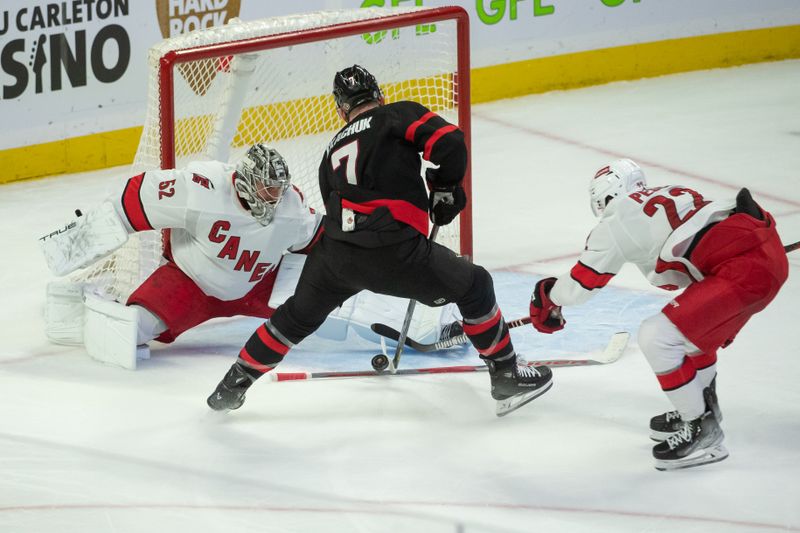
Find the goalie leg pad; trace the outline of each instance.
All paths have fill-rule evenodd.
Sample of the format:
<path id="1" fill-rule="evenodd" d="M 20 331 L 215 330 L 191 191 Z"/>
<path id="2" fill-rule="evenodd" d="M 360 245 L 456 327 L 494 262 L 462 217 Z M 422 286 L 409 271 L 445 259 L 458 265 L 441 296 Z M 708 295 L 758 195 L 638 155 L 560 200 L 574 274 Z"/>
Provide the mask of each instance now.
<path id="1" fill-rule="evenodd" d="M 139 315 L 139 309 L 134 306 L 127 306 L 91 295 L 86 295 L 85 321 L 84 332 L 84 343 L 89 356 L 99 361 L 135 371 L 137 364 L 137 358 L 145 359 L 149 357 L 149 349 L 145 346 L 139 348 L 137 344 Z"/>
<path id="2" fill-rule="evenodd" d="M 138 324 L 137 345 L 143 345 L 155 339 L 168 329 L 165 323 L 157 316 L 146 308 L 136 305 L 130 305 L 138 310 Z"/>
<path id="3" fill-rule="evenodd" d="M 58 280 L 48 283 L 46 295 L 45 318 L 45 334 L 50 341 L 57 344 L 70 345 L 83 345 L 84 308 L 83 293 L 83 285 L 65 280 Z"/>
<path id="4" fill-rule="evenodd" d="M 375 322 L 382 323 L 399 330 L 402 326 L 406 310 L 408 306 L 408 299 L 376 293 L 366 290 L 362 291 L 345 301 L 342 306 L 331 313 L 321 329 L 316 334 L 329 327 L 332 322 L 342 322 L 360 337 L 372 342 L 381 343 L 381 337 L 372 331 L 370 325 Z M 439 334 L 443 326 L 442 317 L 445 311 L 450 322 L 457 321 L 454 304 L 448 304 L 438 307 L 432 307 L 418 303 L 413 314 L 408 332 L 408 337 L 423 343 L 432 343 L 439 340 Z"/>

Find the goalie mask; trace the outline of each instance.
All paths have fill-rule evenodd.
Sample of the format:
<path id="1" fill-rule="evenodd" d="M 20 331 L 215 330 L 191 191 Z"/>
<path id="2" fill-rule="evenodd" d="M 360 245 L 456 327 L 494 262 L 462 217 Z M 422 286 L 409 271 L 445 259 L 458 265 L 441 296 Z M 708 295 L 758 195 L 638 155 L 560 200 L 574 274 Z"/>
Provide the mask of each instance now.
<path id="1" fill-rule="evenodd" d="M 290 185 L 290 176 L 288 167 L 284 159 L 275 149 L 263 144 L 256 144 L 251 147 L 237 165 L 234 177 L 234 186 L 240 198 L 249 206 L 252 216 L 260 223 L 265 226 L 269 224 L 274 217 L 276 208 L 283 194 Z"/>
<path id="2" fill-rule="evenodd" d="M 333 94 L 337 107 L 343 111 L 347 116 L 353 109 L 364 103 L 372 101 L 380 101 L 383 97 L 381 90 L 374 76 L 364 68 L 358 65 L 354 65 L 340 71 L 335 74 L 333 85 Z"/>
<path id="3" fill-rule="evenodd" d="M 609 165 L 598 170 L 591 182 L 589 188 L 591 209 L 596 217 L 601 217 L 608 203 L 614 198 L 646 188 L 646 181 L 643 171 L 636 163 L 629 159 L 619 159 Z"/>

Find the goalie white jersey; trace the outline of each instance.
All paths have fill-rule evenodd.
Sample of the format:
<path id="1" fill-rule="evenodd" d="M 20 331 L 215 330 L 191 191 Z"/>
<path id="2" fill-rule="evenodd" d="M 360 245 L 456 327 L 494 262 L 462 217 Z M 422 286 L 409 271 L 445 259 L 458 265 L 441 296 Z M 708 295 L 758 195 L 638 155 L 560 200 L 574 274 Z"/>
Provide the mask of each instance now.
<path id="1" fill-rule="evenodd" d="M 696 191 L 681 186 L 666 186 L 649 189 L 618 197 L 609 203 L 599 223 L 590 234 L 580 258 L 569 274 L 558 278 L 550 293 L 551 300 L 558 305 L 570 305 L 585 302 L 600 288 L 606 285 L 625 263 L 634 263 L 653 286 L 671 290 L 686 287 L 691 283 L 703 279 L 703 275 L 685 256 L 698 232 L 710 224 L 727 218 L 735 207 L 735 200 L 717 201 L 706 200 Z"/>
<path id="2" fill-rule="evenodd" d="M 235 166 L 215 161 L 189 163 L 183 170 L 158 170 L 145 172 L 128 180 L 121 193 L 112 198 L 114 208 L 130 232 L 157 229 L 170 229 L 169 246 L 172 259 L 207 295 L 223 300 L 233 300 L 243 297 L 269 272 L 275 269 L 286 251 L 300 251 L 309 245 L 317 234 L 322 217 L 307 206 L 300 192 L 292 186 L 285 192 L 277 206 L 274 218 L 269 225 L 263 226 L 252 217 L 232 186 Z"/>

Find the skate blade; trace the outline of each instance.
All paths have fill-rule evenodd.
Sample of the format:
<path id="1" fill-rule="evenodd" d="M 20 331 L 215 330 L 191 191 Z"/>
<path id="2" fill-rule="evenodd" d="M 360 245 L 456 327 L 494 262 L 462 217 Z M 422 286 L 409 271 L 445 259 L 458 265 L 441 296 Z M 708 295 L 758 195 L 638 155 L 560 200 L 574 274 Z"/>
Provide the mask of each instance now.
<path id="1" fill-rule="evenodd" d="M 708 448 L 699 450 L 693 454 L 682 459 L 669 461 L 661 460 L 656 460 L 655 468 L 660 471 L 671 471 L 720 462 L 729 456 L 728 450 L 723 445 L 719 444 Z"/>
<path id="2" fill-rule="evenodd" d="M 537 398 L 549 390 L 553 384 L 552 380 L 542 387 L 529 392 L 513 396 L 504 400 L 497 400 L 496 405 L 496 416 L 502 417 L 516 410 Z"/>

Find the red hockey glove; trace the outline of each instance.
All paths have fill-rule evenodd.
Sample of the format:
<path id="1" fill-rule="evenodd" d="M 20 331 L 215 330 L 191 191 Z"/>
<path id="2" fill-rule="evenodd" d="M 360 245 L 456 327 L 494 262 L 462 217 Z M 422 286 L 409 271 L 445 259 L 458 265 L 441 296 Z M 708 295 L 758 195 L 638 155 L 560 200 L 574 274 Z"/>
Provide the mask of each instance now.
<path id="1" fill-rule="evenodd" d="M 553 303 L 549 296 L 550 291 L 555 283 L 557 278 L 551 277 L 540 280 L 535 286 L 533 293 L 531 297 L 530 310 L 531 323 L 537 331 L 548 334 L 558 331 L 564 328 L 566 322 L 561 313 L 561 307 Z"/>

